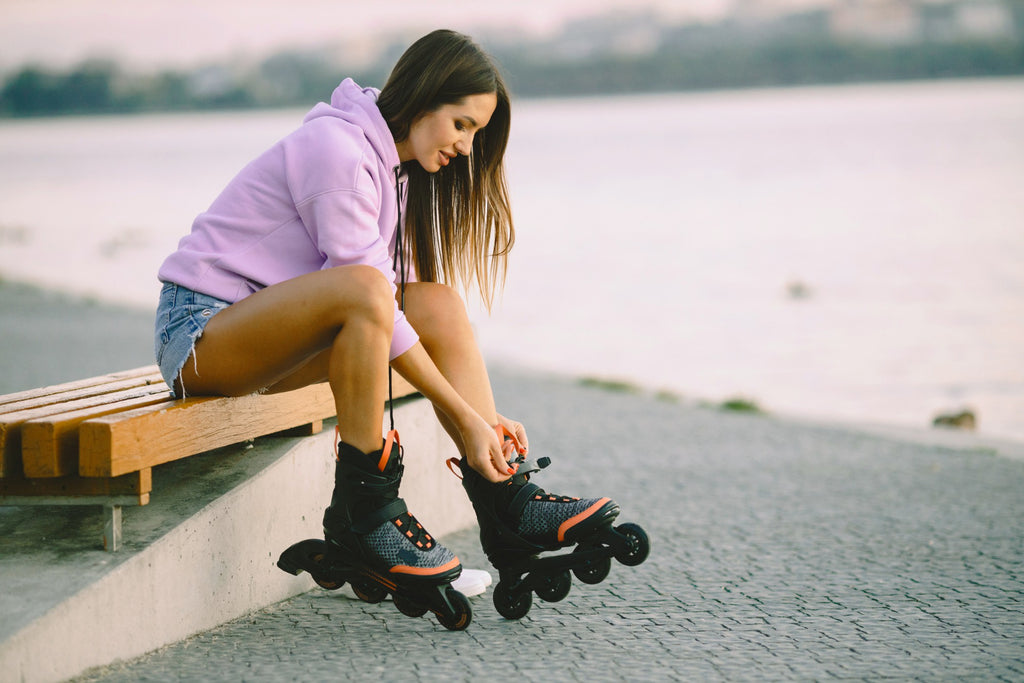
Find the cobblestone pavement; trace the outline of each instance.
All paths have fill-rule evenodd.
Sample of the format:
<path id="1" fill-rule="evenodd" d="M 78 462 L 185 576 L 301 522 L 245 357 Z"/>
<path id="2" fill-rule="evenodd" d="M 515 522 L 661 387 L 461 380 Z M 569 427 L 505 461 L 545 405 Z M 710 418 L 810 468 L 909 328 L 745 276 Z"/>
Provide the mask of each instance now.
<path id="1" fill-rule="evenodd" d="M 496 615 L 488 594 L 473 599 L 474 621 L 466 632 L 448 633 L 431 618 L 409 619 L 388 604 L 368 605 L 317 589 L 134 661 L 91 672 L 83 681 L 174 680 L 271 681 L 467 679 L 483 676 L 514 676 L 528 680 L 817 680 L 825 679 L 1024 680 L 1024 463 L 987 453 L 905 443 L 843 430 L 697 408 L 648 395 L 609 391 L 561 380 L 502 373 L 494 379 L 502 410 L 529 425 L 533 455 L 552 454 L 555 463 L 534 481 L 554 493 L 613 496 L 624 509 L 620 520 L 641 523 L 652 539 L 651 557 L 635 569 L 614 563 L 608 580 L 594 587 L 574 582 L 570 596 L 560 603 L 536 602 L 522 621 L 509 622 Z M 444 539 L 469 567 L 486 564 L 472 530 Z"/>

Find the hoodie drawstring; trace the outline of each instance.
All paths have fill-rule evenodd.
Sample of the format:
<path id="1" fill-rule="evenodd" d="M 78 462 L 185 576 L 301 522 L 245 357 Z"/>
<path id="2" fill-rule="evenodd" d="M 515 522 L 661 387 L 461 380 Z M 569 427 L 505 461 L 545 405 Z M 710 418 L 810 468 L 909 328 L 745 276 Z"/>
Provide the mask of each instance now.
<path id="1" fill-rule="evenodd" d="M 402 226 L 402 212 L 400 166 L 394 168 L 396 183 L 396 196 L 397 222 L 395 230 L 395 251 L 393 257 L 393 269 L 399 277 L 399 309 L 404 311 L 404 298 L 406 281 L 405 260 Z M 394 433 L 395 427 L 393 402 L 393 371 L 389 362 L 388 369 L 388 396 L 390 431 Z"/>

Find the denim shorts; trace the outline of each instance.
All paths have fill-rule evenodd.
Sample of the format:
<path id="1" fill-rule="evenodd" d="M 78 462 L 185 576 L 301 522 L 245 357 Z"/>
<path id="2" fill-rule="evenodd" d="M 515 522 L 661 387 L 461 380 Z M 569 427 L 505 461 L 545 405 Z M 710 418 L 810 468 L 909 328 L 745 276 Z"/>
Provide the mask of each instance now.
<path id="1" fill-rule="evenodd" d="M 196 292 L 173 283 L 165 283 L 161 291 L 156 317 L 155 334 L 155 355 L 161 374 L 173 392 L 177 392 L 175 384 L 185 364 L 193 353 L 196 342 L 201 336 L 206 325 L 215 314 L 229 306 L 229 302 Z"/>

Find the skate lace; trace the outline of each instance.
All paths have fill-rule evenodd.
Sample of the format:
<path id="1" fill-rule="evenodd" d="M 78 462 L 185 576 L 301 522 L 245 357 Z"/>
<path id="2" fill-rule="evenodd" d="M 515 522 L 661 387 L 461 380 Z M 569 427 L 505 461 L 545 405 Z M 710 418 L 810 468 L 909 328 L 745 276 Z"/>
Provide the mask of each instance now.
<path id="1" fill-rule="evenodd" d="M 533 501 L 564 503 L 570 503 L 582 500 L 578 497 L 562 496 L 548 494 L 544 491 L 540 491 L 533 497 Z"/>
<path id="2" fill-rule="evenodd" d="M 434 540 L 431 536 L 411 513 L 406 512 L 391 520 L 400 533 L 418 548 L 425 551 L 433 548 L 435 544 Z"/>

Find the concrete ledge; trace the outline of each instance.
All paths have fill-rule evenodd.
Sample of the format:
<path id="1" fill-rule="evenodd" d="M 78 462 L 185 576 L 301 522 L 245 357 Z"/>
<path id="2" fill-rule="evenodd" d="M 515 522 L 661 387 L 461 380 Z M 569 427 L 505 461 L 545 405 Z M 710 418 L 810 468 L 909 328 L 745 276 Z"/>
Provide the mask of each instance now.
<path id="1" fill-rule="evenodd" d="M 94 526 L 103 524 L 98 508 L 0 508 L 0 614 L 0 681 L 58 681 L 95 666 L 137 656 L 313 588 L 309 576 L 292 577 L 275 567 L 278 554 L 296 540 L 321 536 L 321 518 L 333 487 L 333 424 L 320 435 L 303 438 L 274 437 L 261 440 L 253 447 L 235 446 L 155 468 L 152 504 L 124 510 L 124 551 L 108 554 L 97 546 Z M 425 399 L 408 400 L 395 411 L 405 455 L 406 470 L 401 493 L 412 511 L 436 537 L 475 525 L 475 516 L 458 480 L 444 465 L 444 460 L 457 454 Z"/>

